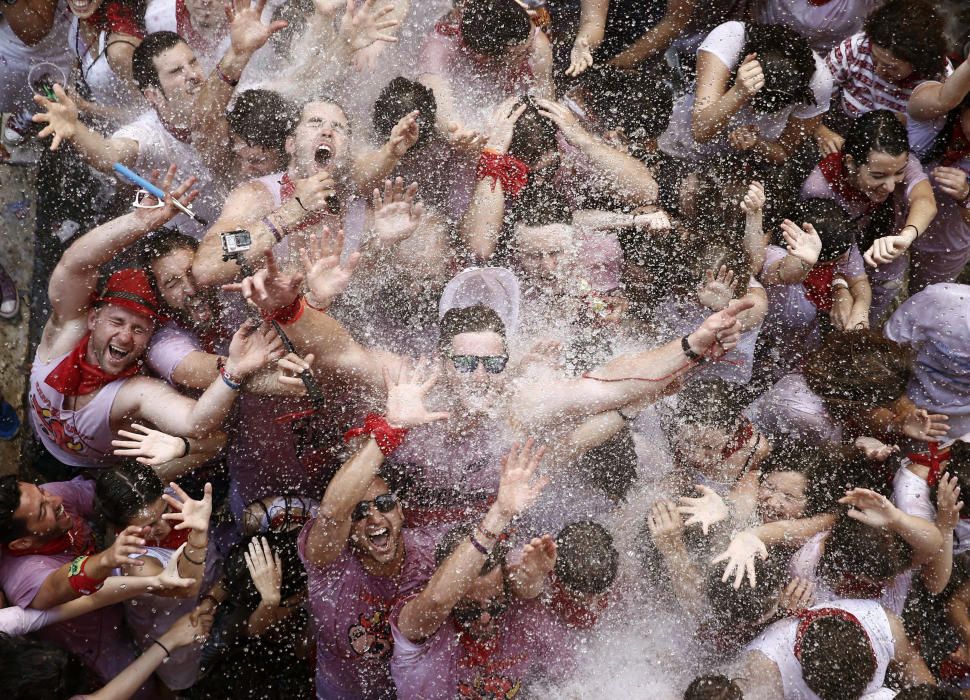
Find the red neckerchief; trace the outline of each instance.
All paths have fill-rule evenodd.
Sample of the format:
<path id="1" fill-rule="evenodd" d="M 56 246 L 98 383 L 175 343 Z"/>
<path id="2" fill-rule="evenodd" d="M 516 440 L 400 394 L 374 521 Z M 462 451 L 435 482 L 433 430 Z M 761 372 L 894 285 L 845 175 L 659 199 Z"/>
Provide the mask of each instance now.
<path id="1" fill-rule="evenodd" d="M 817 263 L 802 282 L 806 297 L 817 309 L 824 311 L 831 311 L 834 300 L 831 284 L 834 278 L 835 268 L 838 262 Z"/>
<path id="2" fill-rule="evenodd" d="M 750 421 L 745 420 L 739 425 L 734 434 L 722 450 L 722 458 L 726 459 L 731 457 L 746 445 L 752 439 L 754 432 L 754 428 Z"/>
<path id="3" fill-rule="evenodd" d="M 950 456 L 950 447 L 940 450 L 938 442 L 934 441 L 929 443 L 929 453 L 909 453 L 907 456 L 911 462 L 929 467 L 929 471 L 926 479 L 928 486 L 932 488 L 938 484 L 942 470 L 943 464 L 949 460 Z"/>
<path id="4" fill-rule="evenodd" d="M 840 598 L 857 598 L 874 600 L 882 597 L 885 592 L 885 583 L 877 583 L 867 579 L 864 579 L 853 574 L 846 573 L 842 575 L 841 580 L 836 588 L 836 592 Z"/>
<path id="5" fill-rule="evenodd" d="M 73 520 L 72 528 L 62 536 L 27 550 L 17 550 L 10 548 L 9 543 L 5 548 L 6 554 L 13 556 L 39 555 L 44 556 L 68 554 L 74 557 L 93 554 L 96 550 L 95 543 L 92 531 L 86 520 L 64 507 L 71 513 Z"/>
<path id="6" fill-rule="evenodd" d="M 164 129 L 180 142 L 191 145 L 192 141 L 192 133 L 190 128 L 186 128 L 176 127 L 166 122 L 159 115 L 159 120 L 163 126 Z"/>
<path id="7" fill-rule="evenodd" d="M 295 185 L 287 173 L 284 173 L 280 181 L 281 186 L 280 191 L 281 202 L 284 203 L 295 197 Z M 324 220 L 324 214 L 320 212 L 310 213 L 303 218 L 299 225 L 298 224 L 293 230 L 300 230 L 317 224 Z"/>
<path id="8" fill-rule="evenodd" d="M 609 593 L 604 593 L 587 602 L 578 600 L 566 590 L 558 580 L 554 580 L 548 605 L 551 610 L 570 627 L 584 629 L 590 628 L 596 623 L 599 613 L 606 609 L 609 603 Z"/>
<path id="9" fill-rule="evenodd" d="M 795 615 L 800 621 L 797 628 L 794 646 L 794 655 L 800 662 L 803 640 L 804 636 L 811 624 L 819 619 L 832 617 L 847 621 L 856 625 L 863 631 L 868 643 L 874 665 L 878 665 L 874 649 L 868 633 L 858 619 L 848 611 L 837 608 L 820 608 L 818 609 L 800 611 Z"/>
<path id="10" fill-rule="evenodd" d="M 190 46 L 198 52 L 207 53 L 211 51 L 221 38 L 213 33 L 209 38 L 201 34 L 192 26 L 190 14 L 186 5 L 185 0 L 176 0 L 175 6 L 176 14 L 177 32 L 186 42 Z"/>
<path id="11" fill-rule="evenodd" d="M 941 160 L 941 165 L 951 167 L 969 155 L 970 155 L 970 142 L 967 138 L 962 126 L 961 120 L 958 119 L 954 124 L 946 144 L 946 150 Z"/>
<path id="12" fill-rule="evenodd" d="M 869 198 L 862 192 L 849 183 L 844 167 L 844 157 L 842 152 L 834 152 L 818 163 L 820 170 L 834 192 L 848 202 L 863 203 L 869 203 Z"/>
<path id="13" fill-rule="evenodd" d="M 113 381 L 130 377 L 138 373 L 141 367 L 141 360 L 134 363 L 120 373 L 114 375 L 106 373 L 98 366 L 87 362 L 85 358 L 90 337 L 89 333 L 82 340 L 46 377 L 44 382 L 65 396 L 80 396 L 95 392 Z"/>
<path id="14" fill-rule="evenodd" d="M 173 528 L 165 538 L 156 545 L 157 547 L 166 549 L 175 550 L 183 544 L 187 543 L 190 529 L 186 528 L 182 530 L 176 530 Z"/>

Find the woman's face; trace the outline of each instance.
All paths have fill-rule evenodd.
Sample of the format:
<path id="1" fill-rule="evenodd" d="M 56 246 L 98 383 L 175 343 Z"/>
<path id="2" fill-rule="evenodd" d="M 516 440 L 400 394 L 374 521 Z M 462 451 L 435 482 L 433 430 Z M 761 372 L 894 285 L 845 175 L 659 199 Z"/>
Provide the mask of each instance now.
<path id="1" fill-rule="evenodd" d="M 161 518 L 163 514 L 169 512 L 169 508 L 161 497 L 139 511 L 129 522 L 129 526 L 149 527 L 149 531 L 146 537 L 150 544 L 157 544 L 166 539 L 173 529 L 168 521 Z"/>
<path id="2" fill-rule="evenodd" d="M 908 152 L 893 156 L 884 152 L 870 151 L 868 159 L 863 165 L 856 167 L 850 156 L 848 158 L 849 162 L 855 169 L 855 187 L 862 192 L 874 203 L 881 203 L 887 200 L 893 193 L 896 187 L 904 182 L 908 157 Z"/>
<path id="3" fill-rule="evenodd" d="M 757 508 L 763 522 L 767 523 L 785 520 L 793 520 L 803 517 L 805 512 L 807 480 L 802 473 L 781 471 L 769 473 L 760 483 L 757 498 Z"/>
<path id="4" fill-rule="evenodd" d="M 86 19 L 92 16 L 99 8 L 102 4 L 104 0 L 68 0 L 68 6 L 72 13 L 80 19 Z"/>
<path id="5" fill-rule="evenodd" d="M 912 75 L 914 71 L 912 64 L 896 57 L 890 51 L 879 46 L 873 43 L 871 46 L 871 54 L 873 59 L 874 69 L 878 76 L 889 82 L 899 82 L 904 80 Z"/>
<path id="6" fill-rule="evenodd" d="M 681 428 L 675 437 L 674 446 L 678 456 L 685 466 L 691 467 L 705 474 L 713 474 L 717 466 L 724 461 L 723 452 L 732 436 L 726 431 L 715 427 L 698 425 L 689 425 Z"/>

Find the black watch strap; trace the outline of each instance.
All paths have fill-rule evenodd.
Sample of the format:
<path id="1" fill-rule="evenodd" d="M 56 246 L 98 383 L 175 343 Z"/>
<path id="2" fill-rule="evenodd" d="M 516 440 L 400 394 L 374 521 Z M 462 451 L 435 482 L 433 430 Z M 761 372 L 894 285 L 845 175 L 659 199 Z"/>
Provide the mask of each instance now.
<path id="1" fill-rule="evenodd" d="M 691 361 L 701 362 L 704 360 L 703 356 L 693 351 L 690 346 L 688 340 L 688 336 L 683 336 L 681 342 L 681 346 L 684 353 Z"/>

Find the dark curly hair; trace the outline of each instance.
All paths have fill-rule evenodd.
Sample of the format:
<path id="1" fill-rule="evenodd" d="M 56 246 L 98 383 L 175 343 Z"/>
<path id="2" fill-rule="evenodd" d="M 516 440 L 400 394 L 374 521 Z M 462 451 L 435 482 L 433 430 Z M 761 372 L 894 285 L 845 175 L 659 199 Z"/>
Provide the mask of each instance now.
<path id="1" fill-rule="evenodd" d="M 14 514 L 20 506 L 21 496 L 18 478 L 13 475 L 0 476 L 0 542 L 7 544 L 28 534 L 23 522 L 14 518 Z"/>
<path id="2" fill-rule="evenodd" d="M 764 71 L 765 87 L 750 100 L 751 108 L 760 113 L 773 113 L 795 104 L 815 104 L 815 97 L 810 85 L 816 70 L 815 57 L 806 39 L 790 28 L 780 25 L 765 25 L 747 22 L 745 29 L 745 43 L 737 69 L 746 55 L 755 54 Z"/>
<path id="3" fill-rule="evenodd" d="M 897 58 L 911 64 L 918 76 L 924 79 L 943 77 L 947 48 L 944 19 L 930 0 L 890 0 L 874 11 L 866 18 L 863 29 L 871 42 L 888 51 Z"/>

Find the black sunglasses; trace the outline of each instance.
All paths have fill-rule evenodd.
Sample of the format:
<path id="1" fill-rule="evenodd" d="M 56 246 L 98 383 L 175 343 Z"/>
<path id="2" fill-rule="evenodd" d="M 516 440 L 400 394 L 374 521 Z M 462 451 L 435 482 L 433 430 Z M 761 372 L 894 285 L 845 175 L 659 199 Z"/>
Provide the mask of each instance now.
<path id="1" fill-rule="evenodd" d="M 465 602 L 453 608 L 452 615 L 458 623 L 466 626 L 471 624 L 480 619 L 483 613 L 487 611 L 492 618 L 496 618 L 504 613 L 508 610 L 510 604 L 506 595 L 502 600 L 491 599 L 484 607 L 479 603 L 475 602 Z"/>
<path id="2" fill-rule="evenodd" d="M 451 355 L 451 359 L 456 370 L 463 373 L 470 373 L 475 371 L 481 362 L 487 372 L 491 374 L 497 374 L 503 372 L 507 364 L 508 360 L 508 356 L 488 356 L 466 355 Z"/>
<path id="3" fill-rule="evenodd" d="M 355 507 L 352 513 L 351 518 L 353 522 L 357 522 L 368 517 L 372 504 L 381 513 L 387 513 L 393 510 L 398 504 L 398 498 L 392 493 L 387 493 L 376 496 L 372 501 L 360 501 Z"/>

